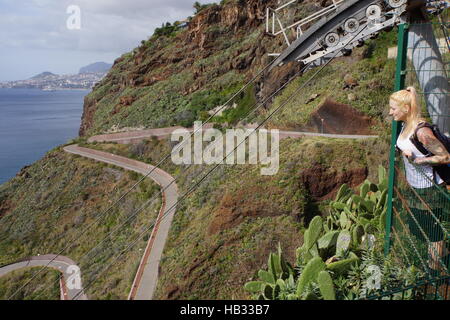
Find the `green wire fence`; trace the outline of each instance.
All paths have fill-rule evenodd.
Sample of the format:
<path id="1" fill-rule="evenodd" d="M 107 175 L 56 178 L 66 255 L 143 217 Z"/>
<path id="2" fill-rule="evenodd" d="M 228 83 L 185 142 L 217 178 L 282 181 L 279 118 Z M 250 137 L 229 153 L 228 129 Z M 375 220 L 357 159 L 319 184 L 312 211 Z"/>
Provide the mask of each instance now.
<path id="1" fill-rule="evenodd" d="M 449 283 L 450 279 L 450 192 L 436 173 L 429 167 L 417 165 L 397 151 L 396 142 L 403 124 L 393 121 L 393 129 L 390 161 L 388 211 L 386 221 L 385 254 L 391 254 L 399 264 L 409 267 L 414 266 L 426 275 L 423 280 L 413 285 L 401 287 L 385 292 L 381 292 L 367 299 L 419 299 L 446 300 L 450 299 Z M 413 24 L 401 24 L 399 29 L 396 81 L 395 91 L 403 89 L 408 86 L 414 86 L 420 96 L 423 117 L 431 123 L 437 124 L 444 133 L 450 130 L 450 94 L 448 90 L 448 83 L 450 71 L 450 22 L 448 8 L 445 13 L 429 23 Z M 441 85 L 435 85 L 439 80 Z"/>

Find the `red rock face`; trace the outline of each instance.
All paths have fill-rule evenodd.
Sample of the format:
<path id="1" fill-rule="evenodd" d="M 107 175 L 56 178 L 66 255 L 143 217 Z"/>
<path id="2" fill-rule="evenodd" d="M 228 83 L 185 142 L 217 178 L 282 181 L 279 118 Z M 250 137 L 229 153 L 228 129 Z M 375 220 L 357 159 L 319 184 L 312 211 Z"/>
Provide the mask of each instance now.
<path id="1" fill-rule="evenodd" d="M 249 80 L 259 69 L 258 65 L 266 58 L 266 53 L 260 41 L 243 46 L 240 50 L 231 53 L 227 62 L 218 64 L 212 61 L 210 65 L 194 67 L 194 63 L 222 50 L 220 46 L 221 41 L 227 39 L 234 41 L 240 41 L 246 36 L 264 24 L 266 6 L 276 6 L 277 0 L 246 0 L 227 4 L 222 6 L 214 5 L 202 11 L 192 19 L 187 30 L 178 34 L 175 38 L 169 40 L 176 44 L 176 50 L 164 52 L 164 42 L 155 41 L 154 46 L 150 48 L 144 45 L 136 49 L 131 63 L 121 64 L 124 58 L 117 58 L 110 72 L 102 82 L 118 85 L 119 91 L 129 87 L 150 87 L 157 82 L 165 80 L 178 73 L 188 69 L 192 70 L 193 80 L 180 87 L 180 93 L 185 96 L 201 89 L 209 80 L 205 75 L 215 69 L 214 77 L 219 77 L 231 70 L 235 70 L 240 73 L 244 73 Z M 98 102 L 86 98 L 79 134 L 84 135 L 94 126 L 93 121 Z M 210 31 L 215 28 L 225 29 L 225 33 Z M 277 72 L 273 79 L 280 79 Z M 268 85 L 267 90 L 276 86 Z M 120 100 L 116 104 L 125 105 Z M 159 73 L 153 71 L 161 69 L 163 70 Z"/>
<path id="2" fill-rule="evenodd" d="M 310 120 L 307 125 L 301 128 L 301 131 L 308 131 L 321 133 L 322 129 L 322 119 L 324 119 L 323 124 L 323 133 L 336 134 L 370 135 L 374 134 L 369 128 L 374 125 L 373 120 L 366 115 L 350 106 L 345 104 L 338 103 L 328 98 L 318 110 L 313 113 Z"/>
<path id="3" fill-rule="evenodd" d="M 94 115 L 96 110 L 96 106 L 97 102 L 94 100 L 87 97 L 85 97 L 84 102 L 83 112 L 82 119 L 79 131 L 79 136 L 84 136 L 87 131 L 92 126 L 93 120 Z"/>
<path id="4" fill-rule="evenodd" d="M 8 199 L 4 200 L 3 199 L 0 203 L 0 218 L 12 211 L 12 204 L 10 200 Z"/>
<path id="5" fill-rule="evenodd" d="M 148 87 L 151 91 L 153 85 L 183 71 L 189 71 L 193 79 L 181 84 L 177 90 L 182 95 L 188 95 L 201 89 L 215 78 L 220 77 L 232 70 L 243 75 L 245 79 L 249 80 L 263 68 L 270 60 L 265 50 L 282 50 L 283 41 L 281 38 L 264 35 L 263 29 L 267 7 L 276 7 L 280 4 L 278 0 L 248 0 L 232 2 L 222 5 L 214 5 L 202 11 L 192 18 L 187 29 L 177 34 L 174 38 L 166 39 L 154 39 L 135 49 L 133 58 L 127 64 L 123 63 L 124 58 L 117 58 L 110 72 L 101 83 L 113 85 L 111 89 L 119 97 L 120 92 L 129 87 Z M 260 100 L 269 96 L 300 70 L 301 65 L 293 62 L 276 68 L 255 83 L 256 95 Z M 234 51 L 228 52 L 225 61 L 217 61 L 213 59 L 206 65 L 195 65 L 195 62 L 215 54 L 219 54 L 226 49 L 225 43 L 239 43 L 244 41 L 248 35 L 252 34 L 258 27 L 261 31 L 256 40 L 247 42 Z M 94 116 L 98 107 L 98 103 L 103 97 L 97 95 L 97 101 L 86 99 L 79 133 L 83 137 L 94 125 Z M 329 1 L 318 2 L 310 0 L 304 0 L 298 10 L 304 10 L 304 14 L 315 12 L 323 6 L 328 5 Z M 176 45 L 169 50 L 164 50 L 168 43 Z M 125 105 L 117 98 L 114 105 Z"/>
<path id="6" fill-rule="evenodd" d="M 355 187 L 361 184 L 368 176 L 368 171 L 366 167 L 349 170 L 338 174 L 331 168 L 327 168 L 319 164 L 316 164 L 312 167 L 301 172 L 300 181 L 305 187 L 314 200 L 325 200 L 334 198 L 341 185 L 345 183 L 351 187 Z"/>
<path id="7" fill-rule="evenodd" d="M 290 213 L 280 211 L 279 207 L 272 203 L 266 199 L 256 199 L 255 195 L 264 195 L 268 198 L 271 196 L 276 195 L 281 196 L 284 191 L 282 188 L 270 188 L 256 185 L 233 194 L 228 193 L 224 195 L 214 212 L 214 217 L 208 229 L 208 234 L 212 235 L 224 230 L 234 227 L 242 223 L 245 217 L 261 217 L 282 215 Z"/>

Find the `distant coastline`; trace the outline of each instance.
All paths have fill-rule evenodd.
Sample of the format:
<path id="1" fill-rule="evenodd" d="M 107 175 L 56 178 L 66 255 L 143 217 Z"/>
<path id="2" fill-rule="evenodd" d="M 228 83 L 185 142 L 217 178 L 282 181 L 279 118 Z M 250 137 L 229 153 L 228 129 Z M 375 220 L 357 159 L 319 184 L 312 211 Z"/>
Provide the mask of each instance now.
<path id="1" fill-rule="evenodd" d="M 52 90 L 87 90 L 91 89 L 105 77 L 106 73 L 86 73 L 88 74 L 65 75 L 56 75 L 52 74 L 30 78 L 31 79 L 6 82 L 0 83 L 0 88 L 5 89 L 29 89 Z"/>
<path id="2" fill-rule="evenodd" d="M 58 75 L 48 71 L 43 72 L 30 78 L 25 80 L 7 81 L 0 82 L 0 88 L 7 89 L 14 89 L 18 88 L 23 89 L 40 89 L 45 91 L 68 90 L 88 90 L 92 88 L 105 77 L 112 65 L 102 62 L 98 62 L 81 68 L 78 74 Z"/>
<path id="3" fill-rule="evenodd" d="M 88 91 L 88 92 L 92 91 L 92 88 L 54 88 L 50 89 L 44 88 L 35 88 L 15 87 L 10 87 L 12 88 L 6 87 L 1 87 L 0 85 L 0 89 L 5 90 L 33 90 L 49 92 L 64 91 Z"/>
<path id="4" fill-rule="evenodd" d="M 93 88 L 84 89 L 86 88 L 60 88 L 48 89 L 44 88 L 42 89 L 36 88 L 36 90 L 47 91 L 47 92 L 58 91 L 89 91 Z M 19 89 L 17 88 L 10 88 L 13 89 Z M 30 90 L 32 89 L 31 87 Z"/>

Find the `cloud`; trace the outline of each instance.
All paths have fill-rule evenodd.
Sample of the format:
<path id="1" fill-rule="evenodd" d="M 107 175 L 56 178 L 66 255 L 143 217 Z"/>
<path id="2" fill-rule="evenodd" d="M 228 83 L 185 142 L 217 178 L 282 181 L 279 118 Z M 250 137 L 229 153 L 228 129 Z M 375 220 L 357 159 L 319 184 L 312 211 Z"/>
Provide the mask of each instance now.
<path id="1" fill-rule="evenodd" d="M 193 13 L 192 2 L 184 0 L 94 0 L 24 0 L 20 1 L 0 0 L 0 47 L 5 48 L 27 49 L 70 50 L 101 52 L 114 52 L 118 54 L 128 51 L 137 46 L 141 40 L 146 39 L 152 34 L 155 28 L 168 21 L 172 22 L 185 18 Z M 67 30 L 66 23 L 69 16 L 66 11 L 69 5 L 78 5 L 81 11 L 81 30 Z M 203 3 L 212 1 L 199 1 Z"/>
<path id="2" fill-rule="evenodd" d="M 123 0 L 98 0 L 94 1 L 90 0 L 79 0 L 77 4 L 82 8 L 84 8 L 90 12 L 96 14 L 119 16 L 128 19 L 137 19 L 142 21 L 146 21 L 158 18 L 158 20 L 163 17 L 167 20 L 180 18 L 180 15 L 187 15 L 192 13 L 192 3 L 185 0 L 154 0 L 150 1 L 146 0 L 139 0 L 127 1 L 125 5 Z"/>
<path id="3" fill-rule="evenodd" d="M 138 46 L 142 40 L 152 35 L 155 28 L 160 27 L 162 23 L 185 19 L 188 16 L 193 14 L 193 4 L 196 0 L 40 0 L 0 0 L 0 81 L 25 79 L 43 71 L 49 71 L 61 74 L 77 72 L 81 66 L 97 61 L 113 62 L 114 59 Z M 66 9 L 71 5 L 78 5 L 81 11 L 81 30 L 68 30 L 66 23 L 69 17 Z M 200 3 L 219 2 L 212 0 L 199 0 Z"/>

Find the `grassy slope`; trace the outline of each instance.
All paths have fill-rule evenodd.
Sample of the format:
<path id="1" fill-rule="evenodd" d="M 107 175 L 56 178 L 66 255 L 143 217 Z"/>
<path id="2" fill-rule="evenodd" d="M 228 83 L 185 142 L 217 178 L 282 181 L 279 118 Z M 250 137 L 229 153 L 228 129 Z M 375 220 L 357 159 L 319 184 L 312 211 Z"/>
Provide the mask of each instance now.
<path id="1" fill-rule="evenodd" d="M 111 203 L 136 182 L 138 175 L 126 173 L 120 169 L 111 167 L 83 158 L 67 154 L 59 148 L 50 152 L 42 159 L 23 171 L 20 175 L 0 187 L 0 200 L 9 207 L 0 219 L 0 265 L 11 263 L 25 257 L 40 254 L 58 253 L 72 242 L 74 246 L 62 253 L 78 263 L 82 271 L 84 284 L 88 283 L 99 268 L 104 266 L 104 261 L 110 261 L 111 257 L 127 244 L 129 239 L 135 237 L 142 226 L 148 225 L 155 218 L 160 206 L 160 198 L 149 208 L 140 213 L 87 257 L 79 260 L 86 252 L 98 244 L 116 226 L 123 221 L 147 199 L 158 190 L 157 185 L 150 181 L 146 182 L 124 199 L 117 208 L 112 210 L 83 235 L 79 236 L 81 231 L 98 219 L 100 213 L 105 211 Z M 121 260 L 87 291 L 88 295 L 93 298 L 126 298 L 141 254 L 140 248 L 144 248 L 146 242 L 142 240 Z"/>
<path id="2" fill-rule="evenodd" d="M 321 139 L 317 139 L 291 140 L 281 142 L 280 172 L 272 177 L 261 177 L 258 167 L 240 166 L 230 168 L 225 167 L 210 178 L 178 210 L 161 265 L 162 271 L 157 293 L 159 298 L 215 299 L 248 298 L 241 287 L 266 260 L 269 252 L 275 250 L 277 243 L 281 242 L 282 247 L 292 263 L 294 248 L 302 242 L 302 237 L 299 231 L 304 221 L 321 211 L 309 198 L 304 188 L 299 182 L 302 171 L 318 161 L 336 172 L 367 166 L 370 161 L 365 152 L 373 146 L 358 142 Z"/>
<path id="3" fill-rule="evenodd" d="M 23 300 L 60 300 L 60 288 L 59 283 L 60 273 L 55 270 L 47 270 L 44 272 L 40 272 L 41 268 L 28 268 L 26 269 L 18 270 L 10 273 L 1 278 L 0 279 L 0 300 L 7 300 L 14 294 L 14 299 Z M 33 281 L 17 294 L 16 291 L 18 290 L 30 280 L 35 277 Z"/>
<path id="4" fill-rule="evenodd" d="M 279 241 L 292 262 L 294 249 L 303 241 L 299 231 L 314 214 L 326 214 L 326 202 L 314 202 L 300 181 L 303 171 L 319 163 L 330 173 L 337 176 L 352 169 L 369 168 L 369 179 L 375 179 L 378 164 L 386 165 L 387 157 L 387 145 L 381 140 L 356 141 L 339 139 L 308 138 L 300 140 L 288 139 L 281 142 L 280 149 L 280 170 L 276 176 L 260 176 L 260 166 L 222 166 L 204 181 L 197 190 L 178 206 L 161 263 L 161 271 L 157 291 L 157 298 L 214 299 L 248 298 L 241 286 L 253 276 L 253 272 L 265 263 L 269 251 L 274 251 Z M 163 141 L 151 140 L 132 146 L 113 144 L 95 144 L 94 148 L 154 163 L 158 162 L 164 154 L 170 150 L 170 143 Z M 212 167 L 198 165 L 188 168 L 175 167 L 170 161 L 161 166 L 176 178 L 182 195 Z"/>
<path id="5" fill-rule="evenodd" d="M 181 123 L 188 125 L 199 116 L 201 111 L 211 109 L 221 102 L 225 102 L 229 91 L 235 92 L 244 80 L 243 75 L 233 70 L 221 70 L 229 58 L 254 44 L 259 31 L 244 38 L 231 38 L 230 43 L 220 45 L 216 53 L 206 58 L 197 58 L 193 64 L 187 67 L 182 67 L 176 64 L 172 64 L 152 70 L 145 76 L 149 78 L 166 73 L 172 74 L 168 77 L 149 86 L 120 88 L 119 79 L 126 77 L 129 69 L 133 67 L 134 56 L 131 52 L 123 56 L 122 60 L 113 68 L 107 78 L 86 98 L 99 101 L 94 119 L 94 128 L 88 132 L 92 134 L 106 131 L 114 127 L 137 127 L 141 126 L 149 128 L 169 126 Z M 155 41 L 158 45 L 151 47 L 144 45 L 137 50 L 142 50 L 148 61 L 155 55 L 177 54 L 177 43 L 169 39 L 163 38 Z M 219 103 L 215 104 L 207 103 L 202 109 L 198 111 L 198 104 L 192 105 L 191 101 L 214 95 Z M 119 108 L 118 103 L 121 97 L 128 97 L 133 97 L 134 101 L 131 106 Z M 200 90 L 188 94 L 183 93 L 193 82 L 204 83 Z M 204 68 L 208 70 L 202 73 L 199 79 L 193 79 L 194 70 Z M 183 53 L 189 52 L 189 48 L 182 48 Z"/>
<path id="6" fill-rule="evenodd" d="M 348 104 L 379 122 L 373 127 L 374 132 L 387 132 L 389 123 L 383 121 L 387 113 L 388 97 L 391 93 L 394 86 L 395 60 L 387 60 L 387 48 L 396 45 L 396 34 L 393 30 L 391 33 L 382 33 L 377 40 L 370 40 L 363 48 L 355 48 L 352 56 L 338 58 L 323 69 L 307 86 L 300 89 L 303 85 L 321 69 L 317 68 L 312 69 L 292 82 L 275 100 L 268 112 L 271 112 L 285 101 L 293 92 L 298 92 L 295 99 L 291 101 L 278 113 L 270 121 L 270 125 L 282 128 L 294 128 L 306 124 L 312 114 L 324 101 L 328 97 L 339 103 Z M 343 90 L 344 84 L 344 78 L 345 74 L 350 74 L 352 78 L 358 81 L 358 86 L 350 90 Z M 313 94 L 320 94 L 319 98 L 309 103 L 308 101 Z M 355 101 L 348 101 L 349 92 L 357 96 Z M 267 114 L 260 115 L 260 120 Z"/>

